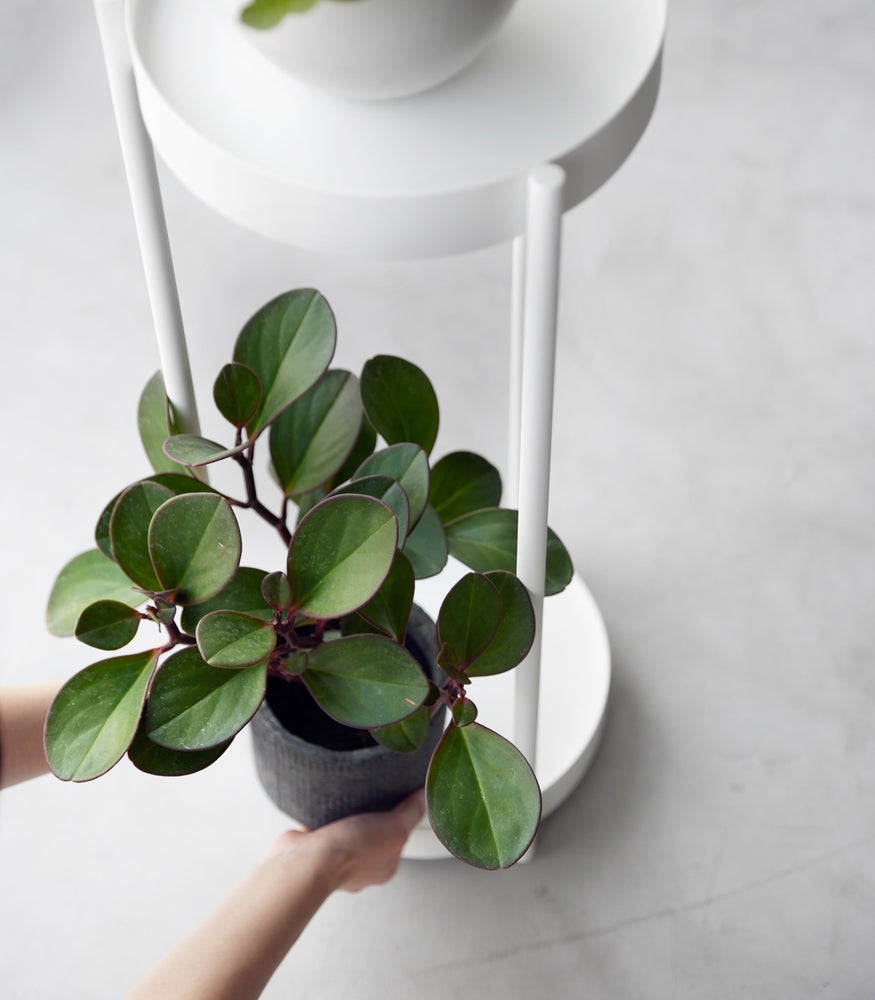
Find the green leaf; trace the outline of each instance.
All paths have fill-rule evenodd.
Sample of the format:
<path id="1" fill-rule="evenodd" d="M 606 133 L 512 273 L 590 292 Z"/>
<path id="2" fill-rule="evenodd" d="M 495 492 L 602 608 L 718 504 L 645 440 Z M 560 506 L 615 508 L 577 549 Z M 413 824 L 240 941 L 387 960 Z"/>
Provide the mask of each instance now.
<path id="1" fill-rule="evenodd" d="M 425 509 L 429 492 L 429 469 L 426 453 L 416 444 L 398 444 L 377 452 L 368 458 L 360 465 L 353 478 L 358 480 L 373 475 L 387 476 L 398 481 L 407 496 L 410 507 L 410 527 L 416 526 Z"/>
<path id="2" fill-rule="evenodd" d="M 457 726 L 462 727 L 470 725 L 476 720 L 478 713 L 477 708 L 473 701 L 465 697 L 460 697 L 452 704 L 452 717 L 453 721 Z"/>
<path id="3" fill-rule="evenodd" d="M 227 749 L 233 741 L 229 740 L 209 749 L 197 751 L 184 751 L 172 750 L 155 743 L 148 739 L 141 725 L 137 732 L 131 745 L 128 750 L 128 757 L 137 769 L 149 774 L 167 777 L 176 777 L 192 774 L 204 769 L 216 761 Z"/>
<path id="4" fill-rule="evenodd" d="M 309 10 L 318 0 L 253 0 L 250 4 L 242 10 L 240 17 L 243 23 L 253 28 L 262 29 L 268 29 L 276 26 L 286 14 Z"/>
<path id="5" fill-rule="evenodd" d="M 320 486 L 313 490 L 292 499 L 298 508 L 296 523 L 300 521 L 303 516 L 317 504 L 326 498 L 325 488 Z M 271 470 L 275 472 L 271 465 Z"/>
<path id="6" fill-rule="evenodd" d="M 413 569 L 408 559 L 399 550 L 396 554 L 388 575 L 383 584 L 374 596 L 358 610 L 358 614 L 367 621 L 394 638 L 400 643 L 404 641 L 413 601 L 415 586 Z"/>
<path id="7" fill-rule="evenodd" d="M 409 753 L 415 751 L 424 743 L 429 731 L 430 715 L 429 708 L 423 705 L 407 718 L 387 726 L 372 729 L 371 734 L 377 742 L 396 753 Z"/>
<path id="8" fill-rule="evenodd" d="M 151 559 L 148 540 L 150 523 L 154 514 L 161 505 L 173 496 L 170 490 L 153 482 L 143 481 L 129 487 L 123 492 L 113 508 L 109 526 L 110 541 L 114 558 L 127 575 L 146 591 L 156 592 L 162 589 Z"/>
<path id="9" fill-rule="evenodd" d="M 175 619 L 176 611 L 176 605 L 157 595 L 146 610 L 151 620 L 158 622 L 156 623 L 167 625 Z"/>
<path id="10" fill-rule="evenodd" d="M 68 562 L 55 580 L 49 597 L 46 616 L 48 629 L 52 634 L 60 636 L 71 636 L 75 634 L 76 624 L 84 609 L 98 600 L 116 600 L 135 608 L 144 601 L 143 595 L 134 591 L 132 582 L 119 566 L 98 549 L 92 549 L 78 555 Z"/>
<path id="11" fill-rule="evenodd" d="M 474 573 L 469 573 L 456 583 L 446 596 L 440 609 L 437 622 L 438 644 L 448 644 L 456 655 L 458 668 L 464 671 L 490 643 L 497 631 L 502 609 L 501 600 L 497 589 L 487 577 Z"/>
<path id="12" fill-rule="evenodd" d="M 239 527 L 229 504 L 219 496 L 208 494 L 191 494 L 170 498 L 156 511 L 149 529 L 149 547 L 158 580 L 165 591 L 175 592 L 175 603 L 180 604 L 197 604 L 217 594 L 236 574 L 241 553 L 241 541 Z"/>
<path id="13" fill-rule="evenodd" d="M 485 459 L 474 453 L 461 451 L 449 454 L 437 462 L 432 469 L 429 501 L 439 514 L 443 522 L 447 523 L 474 511 L 499 506 L 502 489 L 499 471 Z"/>
<path id="14" fill-rule="evenodd" d="M 213 386 L 213 398 L 218 410 L 226 420 L 238 429 L 242 429 L 257 412 L 261 397 L 261 386 L 257 375 L 249 368 L 233 361 L 223 367 Z"/>
<path id="15" fill-rule="evenodd" d="M 319 619 L 339 617 L 357 608 L 370 599 L 383 583 L 393 561 L 397 540 L 397 521 L 392 511 L 382 501 L 362 496 L 339 496 L 326 499 L 311 510 L 297 526 L 289 548 L 287 570 L 292 587 L 293 605 L 298 612 Z"/>
<path id="16" fill-rule="evenodd" d="M 194 492 L 215 492 L 209 485 L 195 478 L 190 474 L 179 471 L 179 466 L 175 463 L 171 463 L 176 471 L 156 474 L 140 481 L 152 482 L 169 489 L 172 495 L 181 495 Z M 121 493 L 118 493 L 106 506 L 100 515 L 95 531 L 95 540 L 98 547 L 108 558 L 113 558 L 110 531 L 111 516 Z"/>
<path id="17" fill-rule="evenodd" d="M 45 749 L 50 768 L 61 780 L 86 781 L 95 778 L 109 770 L 124 755 L 136 732 L 148 684 L 159 653 L 155 650 L 105 660 L 91 665 L 75 675 L 61 689 L 51 705 L 46 722 Z"/>
<path id="18" fill-rule="evenodd" d="M 366 620 L 357 611 L 343 616 L 340 620 L 340 632 L 342 636 L 365 634 L 374 635 L 372 634 L 389 635 L 388 630 L 381 629 L 371 622 Z"/>
<path id="19" fill-rule="evenodd" d="M 469 684 L 469 678 L 459 670 L 459 659 L 451 645 L 445 642 L 440 646 L 437 658 L 437 664 L 449 677 L 464 685 Z"/>
<path id="20" fill-rule="evenodd" d="M 489 645 L 465 670 L 469 677 L 490 676 L 510 670 L 522 661 L 528 653 L 534 640 L 536 626 L 534 613 L 528 591 L 514 575 L 505 571 L 494 571 L 485 575 L 497 588 L 502 604 L 502 612 L 497 631 Z"/>
<path id="21" fill-rule="evenodd" d="M 430 822 L 437 836 L 450 852 L 470 864 L 487 869 L 507 868 L 519 860 L 531 844 L 540 821 L 541 795 L 535 776 L 525 759 L 513 745 L 496 733 L 475 722 L 462 728 L 451 722 L 433 756 L 426 781 L 426 795 Z"/>
<path id="22" fill-rule="evenodd" d="M 307 667 L 308 661 L 308 656 L 306 651 L 302 650 L 293 650 L 282 660 L 282 669 L 288 674 L 292 676 L 297 676 L 303 674 Z"/>
<path id="23" fill-rule="evenodd" d="M 261 593 L 264 600 L 272 609 L 279 611 L 287 611 L 291 606 L 292 598 L 291 585 L 286 574 L 277 571 L 271 573 L 264 577 L 261 584 Z"/>
<path id="24" fill-rule="evenodd" d="M 325 486 L 330 490 L 350 479 L 363 462 L 373 453 L 377 438 L 376 432 L 371 424 L 367 420 L 363 420 L 359 432 L 357 440 L 349 456 L 341 467 Z"/>
<path id="25" fill-rule="evenodd" d="M 180 434 L 168 438 L 164 444 L 164 451 L 175 463 L 192 468 L 205 466 L 225 459 L 241 453 L 249 446 L 249 441 L 244 441 L 237 445 L 230 448 L 200 436 L 191 434 Z"/>
<path id="26" fill-rule="evenodd" d="M 270 424 L 280 413 L 313 385 L 327 368 L 335 349 L 336 333 L 334 317 L 325 299 L 315 290 L 301 289 L 281 295 L 260 309 L 246 324 L 237 339 L 233 359 L 251 369 L 261 382 L 262 396 L 257 412 L 247 425 L 249 437 L 254 438 Z"/>
<path id="27" fill-rule="evenodd" d="M 201 603 L 183 608 L 181 618 L 182 628 L 190 634 L 194 634 L 198 623 L 202 617 L 213 611 L 230 610 L 241 612 L 264 621 L 269 621 L 273 615 L 273 611 L 265 602 L 261 587 L 266 575 L 262 570 L 249 567 L 240 567 L 230 582 L 216 595 Z"/>
<path id="28" fill-rule="evenodd" d="M 77 622 L 75 634 L 80 641 L 95 648 L 106 650 L 113 650 L 121 648 L 129 643 L 137 633 L 140 620 L 139 614 L 129 606 L 121 602 L 113 600 L 100 600 L 84 609 Z"/>
<path id="29" fill-rule="evenodd" d="M 403 541 L 406 537 L 410 521 L 410 506 L 406 493 L 396 480 L 384 475 L 373 475 L 357 479 L 335 489 L 331 495 L 335 496 L 352 494 L 370 496 L 382 501 L 395 513 L 398 523 L 398 529 L 399 540 Z"/>
<path id="30" fill-rule="evenodd" d="M 95 541 L 98 548 L 107 558 L 114 560 L 111 541 L 109 532 L 112 512 L 122 493 L 118 493 L 113 498 L 104 508 L 99 518 L 95 528 Z"/>
<path id="31" fill-rule="evenodd" d="M 275 649 L 276 637 L 272 628 L 259 619 L 233 611 L 215 611 L 203 617 L 198 624 L 196 634 L 198 648 L 204 661 L 212 666 L 227 668 L 243 668 L 265 661 Z"/>
<path id="32" fill-rule="evenodd" d="M 436 705 L 441 696 L 441 692 L 437 685 L 433 681 L 429 680 L 429 692 L 424 702 L 425 707 L 431 707 Z"/>
<path id="33" fill-rule="evenodd" d="M 170 490 L 173 495 L 184 495 L 190 493 L 216 493 L 209 484 L 180 471 L 178 465 L 174 463 L 175 473 L 163 473 L 148 477 L 146 481 L 153 482 L 165 487 Z"/>
<path id="34" fill-rule="evenodd" d="M 195 647 L 187 647 L 169 658 L 156 674 L 146 709 L 145 732 L 149 740 L 171 749 L 184 750 L 199 750 L 214 747 L 230 739 L 245 726 L 255 713 L 264 697 L 266 682 L 266 667 L 262 664 L 238 670 L 228 670 L 207 665 Z"/>
<path id="35" fill-rule="evenodd" d="M 416 660 L 400 645 L 383 636 L 355 635 L 329 642 L 309 651 L 308 665 L 302 679 L 322 709 L 335 719 L 349 726 L 360 728 L 372 728 L 395 722 L 410 715 L 421 705 L 428 693 L 428 682 Z"/>
<path id="36" fill-rule="evenodd" d="M 439 574 L 446 564 L 448 556 L 447 539 L 444 528 L 436 511 L 429 505 L 425 510 L 419 522 L 408 537 L 403 549 L 404 553 L 410 561 L 417 579 L 424 579 Z"/>
<path id="37" fill-rule="evenodd" d="M 471 568 L 481 573 L 496 570 L 516 571 L 517 530 L 518 516 L 517 511 L 502 509 L 486 509 L 467 515 L 446 526 L 449 553 Z M 560 592 L 568 585 L 574 573 L 570 557 L 565 547 L 552 529 L 548 529 L 546 564 L 545 595 L 549 596 Z"/>
<path id="38" fill-rule="evenodd" d="M 362 421 L 362 411 L 357 378 L 343 370 L 330 370 L 312 387 L 279 415 L 271 426 L 269 441 L 271 457 L 281 486 L 287 496 L 303 494 L 326 482 L 341 468 L 357 441 Z"/>
<path id="39" fill-rule="evenodd" d="M 138 409 L 138 424 L 140 437 L 150 463 L 156 472 L 179 472 L 178 467 L 164 453 L 163 444 L 167 437 L 176 431 L 161 372 L 155 373 L 146 385 L 140 398 Z"/>
<path id="40" fill-rule="evenodd" d="M 366 415 L 377 431 L 389 445 L 407 442 L 418 444 L 428 455 L 434 446 L 439 426 L 439 410 L 437 398 L 431 383 L 423 371 L 410 362 L 394 356 L 380 355 L 365 363 L 361 378 L 361 396 Z"/>

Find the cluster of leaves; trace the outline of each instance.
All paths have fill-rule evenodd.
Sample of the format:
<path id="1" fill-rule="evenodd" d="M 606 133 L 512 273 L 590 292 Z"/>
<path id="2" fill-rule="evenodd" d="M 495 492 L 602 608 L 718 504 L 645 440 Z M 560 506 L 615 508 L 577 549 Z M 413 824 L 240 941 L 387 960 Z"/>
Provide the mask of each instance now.
<path id="1" fill-rule="evenodd" d="M 250 27 L 265 29 L 274 27 L 287 15 L 308 10 L 316 4 L 319 0 L 253 0 L 241 11 L 241 20 Z"/>
<path id="2" fill-rule="evenodd" d="M 477 708 L 467 695 L 471 679 L 510 670 L 526 656 L 536 628 L 528 593 L 515 575 L 516 513 L 499 507 L 501 484 L 497 469 L 477 454 L 457 451 L 429 465 L 440 418 L 434 389 L 421 369 L 397 357 L 377 356 L 365 364 L 360 378 L 329 366 L 337 340 L 333 314 L 321 294 L 307 289 L 286 293 L 266 305 L 245 325 L 213 388 L 214 402 L 235 431 L 230 445 L 175 430 L 160 374 L 153 377 L 140 399 L 139 430 L 155 473 L 115 495 L 98 519 L 95 548 L 74 558 L 60 573 L 49 600 L 49 628 L 102 650 L 118 650 L 133 640 L 145 619 L 158 625 L 164 641 L 156 648 L 98 661 L 74 676 L 59 693 L 48 715 L 45 746 L 51 768 L 62 780 L 87 781 L 104 773 L 126 754 L 141 770 L 165 775 L 189 774 L 215 761 L 260 707 L 269 674 L 305 685 L 324 712 L 347 726 L 370 730 L 376 740 L 395 751 L 410 752 L 424 742 L 432 715 L 446 705 L 452 718 L 432 759 L 426 785 L 430 819 L 439 838 L 462 859 L 489 868 L 511 865 L 528 847 L 540 819 L 540 792 L 528 763 L 507 740 L 476 722 Z M 417 580 L 441 572 L 450 553 L 471 569 L 446 595 L 436 625 L 444 683 L 433 684 L 403 645 Z M 270 572 L 240 565 L 242 546 L 236 511 L 247 507 L 269 523 L 282 539 L 283 568 Z M 257 490 L 254 461 L 256 446 L 266 432 L 272 473 L 283 494 L 277 511 L 268 508 Z M 552 531 L 547 556 L 546 592 L 561 591 L 573 574 L 567 552 Z M 208 485 L 201 469 L 220 460 L 239 465 L 244 496 L 232 497 Z"/>

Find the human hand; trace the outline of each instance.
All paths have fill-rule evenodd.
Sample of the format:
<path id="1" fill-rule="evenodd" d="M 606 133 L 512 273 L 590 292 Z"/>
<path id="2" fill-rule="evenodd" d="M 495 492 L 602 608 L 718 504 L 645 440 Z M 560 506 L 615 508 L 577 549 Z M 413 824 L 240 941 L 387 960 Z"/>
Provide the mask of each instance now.
<path id="1" fill-rule="evenodd" d="M 61 686 L 61 681 L 20 684 L 0 687 L 0 789 L 48 773 L 49 767 L 44 750 L 43 735 L 46 719 L 51 703 Z"/>
<path id="2" fill-rule="evenodd" d="M 287 831 L 273 845 L 272 854 L 290 851 L 307 856 L 320 865 L 333 888 L 356 892 L 368 886 L 386 883 L 397 870 L 401 852 L 410 834 L 425 813 L 424 791 L 419 789 L 390 811 L 351 815 L 315 830 Z"/>

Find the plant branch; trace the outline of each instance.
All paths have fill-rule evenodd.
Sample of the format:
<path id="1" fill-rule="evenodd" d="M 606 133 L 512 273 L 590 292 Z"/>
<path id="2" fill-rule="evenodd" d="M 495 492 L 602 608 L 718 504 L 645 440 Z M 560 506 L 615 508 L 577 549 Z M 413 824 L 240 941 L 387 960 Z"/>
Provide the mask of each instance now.
<path id="1" fill-rule="evenodd" d="M 196 638 L 188 633 L 182 632 L 175 621 L 169 621 L 165 626 L 168 637 L 168 641 L 162 649 L 162 652 L 166 652 L 178 645 L 196 645 Z"/>
<path id="2" fill-rule="evenodd" d="M 254 450 L 254 440 L 244 452 L 233 456 L 243 471 L 247 497 L 247 501 L 239 505 L 251 509 L 270 525 L 276 529 L 287 545 L 291 542 L 291 534 L 285 522 L 285 517 L 277 516 L 258 499 L 252 459 Z M 285 500 L 283 510 L 285 514 Z"/>

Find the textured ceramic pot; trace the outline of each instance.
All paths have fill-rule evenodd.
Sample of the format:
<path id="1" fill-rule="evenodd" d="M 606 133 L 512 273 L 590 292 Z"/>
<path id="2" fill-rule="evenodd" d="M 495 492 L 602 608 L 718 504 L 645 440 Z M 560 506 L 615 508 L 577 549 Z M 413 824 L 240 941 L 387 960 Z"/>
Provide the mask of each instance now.
<path id="1" fill-rule="evenodd" d="M 282 720 L 290 721 L 296 707 L 283 703 L 289 697 L 311 699 L 302 685 L 277 680 L 269 684 L 267 696 L 251 724 L 256 770 L 266 793 L 282 811 L 307 827 L 314 828 L 355 812 L 388 810 L 411 792 L 423 785 L 430 759 L 443 731 L 444 713 L 440 713 L 432 720 L 426 743 L 411 754 L 395 753 L 373 743 L 368 734 L 334 724 L 319 736 L 338 746 L 348 740 L 368 740 L 371 745 L 343 750 L 320 746 L 290 731 Z M 440 681 L 442 676 L 435 664 L 437 653 L 434 623 L 422 610 L 414 605 L 406 641 L 407 646 L 429 676 Z"/>
<path id="2" fill-rule="evenodd" d="M 266 30 L 241 27 L 249 39 L 272 61 L 301 81 L 338 96 L 366 99 L 396 98 L 419 92 L 447 80 L 472 63 L 498 31 L 516 0 L 358 0 L 351 2 L 320 0 L 311 10 L 286 16 L 277 27 Z M 242 8 L 242 0 L 236 0 L 236 14 Z"/>

